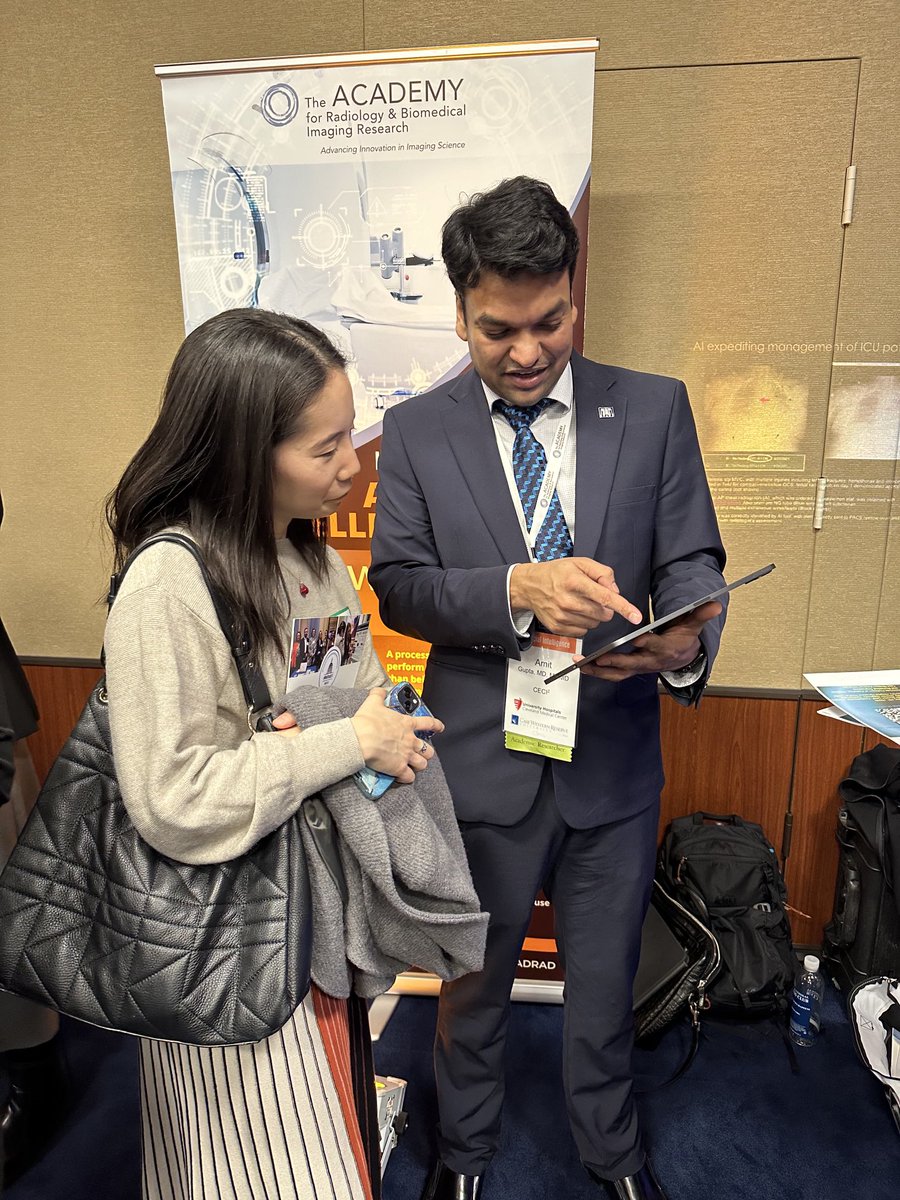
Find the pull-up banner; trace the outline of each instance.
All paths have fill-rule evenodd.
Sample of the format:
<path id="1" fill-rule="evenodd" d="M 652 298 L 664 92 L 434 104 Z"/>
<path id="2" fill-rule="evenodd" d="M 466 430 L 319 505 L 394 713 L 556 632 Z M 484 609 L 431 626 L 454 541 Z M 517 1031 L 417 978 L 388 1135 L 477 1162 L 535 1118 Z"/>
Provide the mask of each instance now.
<path id="1" fill-rule="evenodd" d="M 441 227 L 448 214 L 470 195 L 518 174 L 544 179 L 574 216 L 584 247 L 574 285 L 576 306 L 583 313 L 596 40 L 578 40 L 370 52 L 329 56 L 160 66 L 186 331 L 226 308 L 259 306 L 307 319 L 327 333 L 347 356 L 356 409 L 356 443 L 363 464 L 345 508 L 330 518 L 329 539 L 344 558 L 371 621 L 373 641 L 390 675 L 421 687 L 428 647 L 392 633 L 380 621 L 367 578 L 383 411 L 462 372 L 469 364 L 466 346 L 455 333 L 455 298 L 440 257 Z"/>

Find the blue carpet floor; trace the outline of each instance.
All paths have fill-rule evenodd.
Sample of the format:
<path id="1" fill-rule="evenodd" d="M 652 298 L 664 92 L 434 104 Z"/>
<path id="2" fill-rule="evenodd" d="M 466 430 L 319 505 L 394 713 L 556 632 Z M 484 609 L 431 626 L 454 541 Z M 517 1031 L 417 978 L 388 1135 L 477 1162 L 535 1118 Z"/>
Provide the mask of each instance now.
<path id="1" fill-rule="evenodd" d="M 639 1100 L 646 1136 L 660 1178 L 673 1200 L 897 1200 L 900 1195 L 900 1140 L 879 1084 L 857 1059 L 841 995 L 829 989 L 823 1012 L 824 1032 L 816 1046 L 797 1050 L 800 1073 L 793 1076 L 781 1034 L 768 1022 L 739 1025 L 706 1019 L 699 1055 L 683 1079 L 655 1092 L 648 1090 Z M 484 1200 L 596 1200 L 601 1193 L 583 1172 L 568 1130 L 560 1076 L 561 1010 L 557 1006 L 513 1005 L 509 1066 L 502 1143 L 485 1180 Z M 385 1200 L 417 1200 L 426 1175 L 436 1111 L 430 1076 L 429 1042 L 433 1034 L 437 1002 L 405 997 L 375 1048 L 378 1071 L 408 1079 L 409 1128 L 391 1158 L 385 1178 Z M 674 1028 L 653 1051 L 637 1049 L 635 1067 L 640 1087 L 668 1078 L 687 1050 L 686 1028 Z"/>
<path id="2" fill-rule="evenodd" d="M 829 989 L 823 1014 L 825 1031 L 816 1046 L 798 1051 L 800 1074 L 793 1076 L 781 1037 L 770 1024 L 734 1025 L 707 1019 L 699 1055 L 685 1078 L 640 1100 L 645 1129 L 661 1179 L 675 1200 L 897 1200 L 900 1195 L 900 1141 L 877 1081 L 858 1063 L 841 997 Z M 77 1095 L 74 1110 L 44 1159 L 4 1194 L 4 1200 L 140 1200 L 139 1143 L 135 1041 L 67 1021 L 63 1034 Z M 600 1195 L 581 1170 L 568 1130 L 559 1069 L 562 1012 L 558 1006 L 513 1005 L 507 1092 L 502 1143 L 485 1184 L 485 1200 L 594 1200 Z M 436 1002 L 428 998 L 404 998 L 375 1048 L 377 1070 L 408 1079 L 409 1128 L 391 1157 L 385 1181 L 385 1200 L 417 1200 L 427 1171 L 436 1114 L 430 1064 Z M 674 1028 L 654 1050 L 637 1050 L 636 1067 L 640 1082 L 649 1085 L 671 1072 L 685 1049 L 684 1031 Z"/>

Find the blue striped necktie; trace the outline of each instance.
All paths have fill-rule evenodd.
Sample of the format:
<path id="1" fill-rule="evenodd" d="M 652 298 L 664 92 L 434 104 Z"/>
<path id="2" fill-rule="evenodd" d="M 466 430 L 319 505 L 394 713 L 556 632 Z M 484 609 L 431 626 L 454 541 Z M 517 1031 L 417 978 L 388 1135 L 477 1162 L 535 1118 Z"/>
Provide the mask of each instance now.
<path id="1" fill-rule="evenodd" d="M 547 396 L 531 406 L 521 407 L 498 400 L 494 403 L 495 410 L 502 414 L 515 431 L 512 458 L 514 477 L 521 501 L 527 528 L 531 529 L 538 497 L 545 474 L 547 462 L 545 450 L 531 430 L 532 423 L 553 399 Z M 534 546 L 535 561 L 548 561 L 573 555 L 573 546 L 557 491 L 555 488 L 547 512 Z"/>

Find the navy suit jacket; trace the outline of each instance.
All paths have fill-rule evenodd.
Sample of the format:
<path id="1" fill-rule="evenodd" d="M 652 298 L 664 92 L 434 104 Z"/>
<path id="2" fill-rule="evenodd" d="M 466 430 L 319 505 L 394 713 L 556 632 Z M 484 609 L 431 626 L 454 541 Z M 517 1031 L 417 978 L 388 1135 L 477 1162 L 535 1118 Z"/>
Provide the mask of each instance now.
<path id="1" fill-rule="evenodd" d="M 523 644 L 510 623 L 507 595 L 507 568 L 529 557 L 499 456 L 490 413 L 479 377 L 473 371 L 385 413 L 370 578 L 387 626 L 432 643 L 422 699 L 447 726 L 436 743 L 460 820 L 512 825 L 527 813 L 536 795 L 544 763 L 540 756 L 505 749 L 502 729 L 507 657 L 519 658 Z M 722 585 L 725 560 L 685 386 L 678 380 L 597 364 L 575 353 L 572 357 L 576 431 L 575 554 L 612 566 L 620 591 L 649 617 L 649 602 L 660 617 Z M 571 764 L 553 761 L 555 792 L 561 815 L 571 827 L 587 828 L 633 815 L 657 800 L 663 781 L 659 735 L 658 675 L 651 673 L 616 683 L 582 677 L 576 745 Z M 617 616 L 585 636 L 584 653 L 633 628 Z M 702 637 L 710 668 L 715 657 L 725 614 L 706 625 Z M 706 678 L 678 698 L 686 704 L 697 699 Z"/>

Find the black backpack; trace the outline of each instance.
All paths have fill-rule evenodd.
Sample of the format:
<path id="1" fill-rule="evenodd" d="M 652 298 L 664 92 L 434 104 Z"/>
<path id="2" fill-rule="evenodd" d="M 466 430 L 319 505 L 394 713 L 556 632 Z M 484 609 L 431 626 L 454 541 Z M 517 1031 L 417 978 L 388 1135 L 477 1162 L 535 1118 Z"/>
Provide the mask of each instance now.
<path id="1" fill-rule="evenodd" d="M 712 1009 L 736 1014 L 773 1013 L 785 1009 L 796 968 L 786 904 L 786 888 L 774 849 L 759 826 L 736 815 L 720 816 L 699 812 L 672 821 L 665 832 L 659 854 L 658 878 L 668 892 L 698 916 L 714 933 L 721 948 L 722 966 L 707 992 Z"/>

